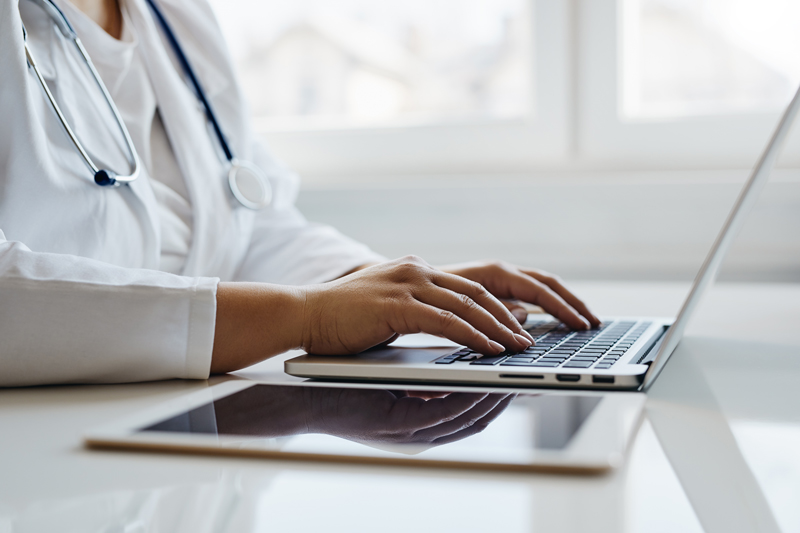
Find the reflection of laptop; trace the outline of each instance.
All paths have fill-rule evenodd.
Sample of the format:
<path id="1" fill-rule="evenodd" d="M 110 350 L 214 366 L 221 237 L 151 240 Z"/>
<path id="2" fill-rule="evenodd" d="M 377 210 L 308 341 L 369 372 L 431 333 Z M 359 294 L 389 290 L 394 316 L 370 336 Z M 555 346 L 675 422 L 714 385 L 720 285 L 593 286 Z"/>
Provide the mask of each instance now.
<path id="1" fill-rule="evenodd" d="M 679 342 L 696 305 L 717 274 L 721 262 L 744 218 L 765 184 L 800 106 L 799 88 L 778 125 L 770 141 L 746 183 L 708 255 L 678 316 L 673 323 L 672 319 L 608 318 L 602 328 L 585 332 L 573 332 L 556 323 L 533 321 L 527 325 L 536 339 L 537 345 L 519 354 L 503 354 L 497 357 L 484 357 L 461 348 L 387 348 L 368 351 L 354 356 L 324 356 L 306 355 L 286 361 L 284 370 L 291 375 L 328 379 L 379 380 L 385 381 L 450 382 L 615 389 L 646 389 L 654 380 Z"/>

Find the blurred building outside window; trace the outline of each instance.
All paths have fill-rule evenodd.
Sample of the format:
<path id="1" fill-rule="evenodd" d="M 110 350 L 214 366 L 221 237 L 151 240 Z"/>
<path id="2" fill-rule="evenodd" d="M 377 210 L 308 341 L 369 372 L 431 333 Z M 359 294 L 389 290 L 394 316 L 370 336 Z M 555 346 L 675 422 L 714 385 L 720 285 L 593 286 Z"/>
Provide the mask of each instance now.
<path id="1" fill-rule="evenodd" d="M 800 77 L 800 3 L 796 0 L 625 0 L 623 19 L 623 114 L 625 118 L 672 118 L 695 115 L 756 112 L 783 109 L 797 88 Z"/>
<path id="2" fill-rule="evenodd" d="M 572 165 L 611 168 L 688 168 L 750 166 L 800 80 L 800 0 L 402 0 L 211 0 L 227 39 L 259 131 L 281 155 L 302 172 L 324 174 L 428 172 L 523 171 Z M 787 153 L 800 162 L 800 143 L 789 139 Z"/>
<path id="3" fill-rule="evenodd" d="M 457 119 L 526 117 L 530 109 L 530 24 L 526 0 L 299 0 L 290 3 L 273 0 L 216 0 L 212 1 L 225 32 L 253 112 L 261 124 L 271 129 L 295 129 L 322 127 L 350 127 L 367 125 L 426 124 Z"/>

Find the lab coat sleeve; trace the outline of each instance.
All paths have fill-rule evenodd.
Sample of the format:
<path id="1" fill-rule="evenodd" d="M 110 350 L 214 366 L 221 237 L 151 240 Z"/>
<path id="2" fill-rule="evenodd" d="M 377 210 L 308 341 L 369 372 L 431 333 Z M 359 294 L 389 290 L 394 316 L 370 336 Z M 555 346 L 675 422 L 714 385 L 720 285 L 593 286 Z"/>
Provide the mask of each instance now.
<path id="1" fill-rule="evenodd" d="M 217 278 L 182 277 L 152 270 L 121 268 L 90 259 L 62 254 L 35 253 L 19 242 L 7 241 L 0 231 L 0 386 L 20 386 L 58 383 L 131 382 L 178 378 L 208 378 L 215 323 Z"/>
<path id="2" fill-rule="evenodd" d="M 237 280 L 297 285 L 327 282 L 334 279 L 359 266 L 384 261 L 384 257 L 371 251 L 368 247 L 345 236 L 329 226 L 308 222 L 294 206 L 279 210 L 270 210 L 261 215 L 256 221 L 251 244 L 237 275 Z"/>
<path id="3" fill-rule="evenodd" d="M 321 283 L 335 279 L 359 266 L 385 261 L 386 258 L 374 252 L 368 247 L 342 234 L 330 226 L 308 222 L 294 205 L 297 194 L 299 181 L 296 175 L 273 157 L 261 143 L 255 142 L 253 153 L 257 164 L 269 174 L 275 190 L 275 197 L 272 208 L 259 212 L 255 222 L 249 247 L 237 274 L 237 281 L 252 281 L 296 285 Z"/>

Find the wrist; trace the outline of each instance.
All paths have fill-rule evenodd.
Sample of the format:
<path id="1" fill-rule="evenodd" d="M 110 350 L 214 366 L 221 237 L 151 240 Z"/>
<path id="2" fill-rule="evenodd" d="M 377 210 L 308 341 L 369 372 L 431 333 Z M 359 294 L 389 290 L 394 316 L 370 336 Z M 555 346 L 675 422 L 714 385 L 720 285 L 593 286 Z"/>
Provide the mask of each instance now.
<path id="1" fill-rule="evenodd" d="M 217 311 L 211 373 L 222 373 L 237 370 L 302 345 L 305 301 L 304 288 L 254 283 L 220 283 L 217 292 Z"/>

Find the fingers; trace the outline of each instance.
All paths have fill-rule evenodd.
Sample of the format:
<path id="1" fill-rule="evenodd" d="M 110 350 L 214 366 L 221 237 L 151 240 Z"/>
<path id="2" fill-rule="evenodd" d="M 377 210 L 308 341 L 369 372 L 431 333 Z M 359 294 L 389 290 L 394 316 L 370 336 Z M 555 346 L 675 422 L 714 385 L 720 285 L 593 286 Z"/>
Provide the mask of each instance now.
<path id="1" fill-rule="evenodd" d="M 528 315 L 528 311 L 522 306 L 512 301 L 505 300 L 501 300 L 501 301 L 517 320 L 522 326 L 526 323 Z"/>
<path id="2" fill-rule="evenodd" d="M 576 296 L 568 289 L 567 289 L 558 278 L 547 273 L 533 270 L 524 270 L 523 273 L 546 285 L 567 303 L 584 317 L 589 320 L 590 324 L 595 327 L 599 326 L 601 323 L 600 319 L 589 310 L 587 305 Z"/>
<path id="3" fill-rule="evenodd" d="M 532 343 L 533 339 L 522 327 L 519 322 L 505 305 L 480 284 L 456 275 L 438 272 L 433 276 L 433 281 L 436 285 L 454 292 L 467 296 L 472 302 L 477 304 L 490 313 L 499 322 L 515 334 L 528 338 Z"/>
<path id="4" fill-rule="evenodd" d="M 510 404 L 517 396 L 516 394 L 509 394 L 499 402 L 491 411 L 481 418 L 473 423 L 455 432 L 438 438 L 432 441 L 431 444 L 440 445 L 461 440 L 472 435 L 482 432 L 492 422 L 503 413 Z"/>
<path id="5" fill-rule="evenodd" d="M 513 278 L 510 287 L 513 297 L 539 306 L 565 324 L 571 328 L 580 330 L 590 328 L 590 322 L 571 306 L 560 296 L 543 283 L 534 278 L 521 272 L 517 274 L 512 273 Z"/>
<path id="6" fill-rule="evenodd" d="M 414 436 L 413 441 L 431 442 L 474 426 L 480 422 L 502 402 L 508 399 L 512 395 L 504 394 L 488 394 L 487 396 L 470 409 L 462 414 L 453 419 L 419 431 Z"/>
<path id="7" fill-rule="evenodd" d="M 509 349 L 519 351 L 528 347 L 533 343 L 528 335 L 522 336 L 523 331 L 519 324 L 506 308 L 497 302 L 497 306 L 491 303 L 486 306 L 497 312 L 502 310 L 502 316 L 498 317 L 466 294 L 454 292 L 445 288 L 432 287 L 428 291 L 423 291 L 415 295 L 418 301 L 443 310 L 451 312 L 491 339 L 498 342 Z M 512 324 L 513 330 L 509 328 L 508 324 Z"/>
<path id="8" fill-rule="evenodd" d="M 547 273 L 534 270 L 522 270 L 517 267 L 500 262 L 481 265 L 468 265 L 452 270 L 455 274 L 479 282 L 499 298 L 522 300 L 537 305 L 572 328 L 577 329 L 585 329 L 593 325 L 600 325 L 600 320 L 588 310 L 587 306 L 573 294 L 555 277 Z M 516 311 L 522 319 L 522 309 Z"/>
<path id="9" fill-rule="evenodd" d="M 504 346 L 498 342 L 493 340 L 451 311 L 441 309 L 418 301 L 416 305 L 403 307 L 404 316 L 403 320 L 407 325 L 409 332 L 422 332 L 444 337 L 466 346 L 479 353 L 486 355 L 496 355 L 505 350 Z M 396 330 L 397 326 L 393 326 Z"/>
<path id="10" fill-rule="evenodd" d="M 401 427 L 415 431 L 433 427 L 455 419 L 469 411 L 484 400 L 490 394 L 484 393 L 455 393 L 442 398 L 437 398 L 426 400 L 418 398 L 407 397 L 398 399 L 392 408 L 387 418 L 395 424 L 394 429 Z"/>

